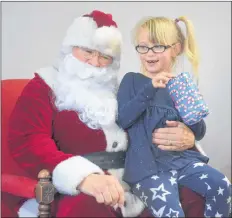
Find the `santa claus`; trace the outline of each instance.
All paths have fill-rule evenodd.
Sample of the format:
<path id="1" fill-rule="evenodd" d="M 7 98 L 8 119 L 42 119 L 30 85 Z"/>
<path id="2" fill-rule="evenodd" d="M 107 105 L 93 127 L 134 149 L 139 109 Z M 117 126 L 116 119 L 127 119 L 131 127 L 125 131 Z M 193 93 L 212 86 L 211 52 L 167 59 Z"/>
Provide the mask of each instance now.
<path id="1" fill-rule="evenodd" d="M 111 15 L 98 11 L 93 11 L 92 13 L 76 18 L 69 28 L 62 44 L 60 56 L 53 66 L 37 70 L 34 77 L 25 88 L 18 100 L 10 119 L 9 138 L 9 144 L 10 150 L 17 163 L 35 179 L 41 169 L 48 169 L 52 174 L 53 183 L 60 194 L 55 200 L 57 207 L 54 216 L 59 217 L 78 217 L 89 216 L 116 217 L 118 213 L 114 210 L 119 207 L 123 216 L 135 217 L 143 211 L 144 207 L 143 203 L 130 192 L 129 186 L 122 181 L 124 157 L 127 146 L 127 135 L 115 122 L 117 114 L 117 103 L 116 99 L 117 85 L 117 74 L 119 66 L 122 42 L 122 37 Z M 28 199 L 20 208 L 18 213 L 19 217 L 35 217 L 38 213 L 38 205 L 35 199 Z"/>

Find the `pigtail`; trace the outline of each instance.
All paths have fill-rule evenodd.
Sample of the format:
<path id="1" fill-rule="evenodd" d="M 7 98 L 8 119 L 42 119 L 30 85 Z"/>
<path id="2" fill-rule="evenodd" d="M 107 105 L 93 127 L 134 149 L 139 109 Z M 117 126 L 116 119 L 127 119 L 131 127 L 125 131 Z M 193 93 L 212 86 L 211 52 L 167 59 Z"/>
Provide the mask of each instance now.
<path id="1" fill-rule="evenodd" d="M 195 35 L 194 32 L 194 28 L 192 22 L 185 17 L 183 16 L 175 20 L 177 24 L 180 21 L 184 22 L 184 23 L 186 27 L 186 36 L 184 42 L 184 51 L 189 60 L 192 65 L 195 76 L 198 78 L 199 57 L 198 49 L 196 43 Z"/>

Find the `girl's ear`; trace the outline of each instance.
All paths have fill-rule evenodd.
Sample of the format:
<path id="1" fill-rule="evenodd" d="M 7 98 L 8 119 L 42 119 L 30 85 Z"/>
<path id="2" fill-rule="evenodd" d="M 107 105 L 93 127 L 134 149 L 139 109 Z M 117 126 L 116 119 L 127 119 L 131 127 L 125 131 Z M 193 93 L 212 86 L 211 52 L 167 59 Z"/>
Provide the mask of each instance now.
<path id="1" fill-rule="evenodd" d="M 176 43 L 176 44 L 172 46 L 172 52 L 173 50 L 172 54 L 172 57 L 175 58 L 180 54 L 182 53 L 182 48 L 181 43 L 177 42 L 179 43 Z"/>

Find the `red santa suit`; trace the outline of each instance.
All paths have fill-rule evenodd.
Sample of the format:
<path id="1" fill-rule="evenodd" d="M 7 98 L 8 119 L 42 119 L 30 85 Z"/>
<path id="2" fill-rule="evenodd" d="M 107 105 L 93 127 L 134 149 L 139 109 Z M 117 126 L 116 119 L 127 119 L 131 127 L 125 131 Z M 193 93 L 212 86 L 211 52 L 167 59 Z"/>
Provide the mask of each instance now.
<path id="1" fill-rule="evenodd" d="M 24 89 L 16 104 L 10 119 L 9 130 L 9 147 L 12 154 L 19 165 L 30 174 L 35 180 L 40 170 L 47 169 L 52 173 L 53 184 L 61 195 L 55 199 L 56 208 L 53 216 L 60 217 L 80 217 L 89 216 L 116 217 L 116 213 L 112 207 L 97 203 L 94 197 L 80 192 L 77 188 L 84 178 L 93 173 L 105 173 L 102 169 L 84 157 L 85 154 L 102 151 L 114 152 L 127 150 L 127 134 L 115 124 L 117 111 L 116 92 L 114 84 L 119 66 L 121 43 L 121 36 L 111 16 L 96 11 L 91 14 L 75 19 L 73 23 L 68 30 L 62 46 L 60 58 L 54 66 L 41 69 L 36 72 L 35 76 Z M 110 69 L 98 69 L 91 68 L 85 71 L 86 65 L 77 62 L 71 54 L 73 46 L 85 47 L 93 49 L 112 56 L 114 60 Z M 122 181 L 123 169 L 108 170 L 119 179 L 124 187 L 126 204 L 121 210 L 124 217 L 135 217 L 143 211 L 144 205 L 139 199 L 129 192 L 129 186 Z M 35 199 L 29 199 L 20 208 L 18 213 L 20 217 L 34 217 L 38 212 L 38 205 Z"/>
<path id="2" fill-rule="evenodd" d="M 120 57 L 121 43 L 121 35 L 111 16 L 95 11 L 91 14 L 75 19 L 73 23 L 68 30 L 62 45 L 61 55 L 56 65 L 38 70 L 35 76 L 24 89 L 16 104 L 10 120 L 9 137 L 9 147 L 13 156 L 17 160 L 18 164 L 35 179 L 41 169 L 48 169 L 52 174 L 53 183 L 60 194 L 65 194 L 59 201 L 59 206 L 56 216 L 81 216 L 80 210 L 77 205 L 83 205 L 79 201 L 86 203 L 82 198 L 87 198 L 76 189 L 84 178 L 93 173 L 105 173 L 99 167 L 82 156 L 93 152 L 104 151 L 113 152 L 127 149 L 127 134 L 115 124 L 117 110 L 116 93 L 116 80 Z M 79 61 L 72 56 L 72 50 L 73 46 L 85 47 L 96 50 L 113 57 L 113 64 L 108 69 L 97 69 Z M 129 192 L 129 187 L 121 181 L 125 188 L 126 207 L 122 208 L 123 216 L 137 216 L 144 208 L 143 203 Z M 101 211 L 101 208 L 105 208 L 99 215 L 112 216 L 113 208 L 94 203 L 95 198 L 88 196 L 89 201 L 86 206 L 91 203 L 91 210 L 96 214 L 93 204 Z M 20 208 L 19 215 L 24 216 L 27 208 L 36 202 L 32 198 Z M 123 169 L 108 171 L 121 179 L 123 174 Z"/>

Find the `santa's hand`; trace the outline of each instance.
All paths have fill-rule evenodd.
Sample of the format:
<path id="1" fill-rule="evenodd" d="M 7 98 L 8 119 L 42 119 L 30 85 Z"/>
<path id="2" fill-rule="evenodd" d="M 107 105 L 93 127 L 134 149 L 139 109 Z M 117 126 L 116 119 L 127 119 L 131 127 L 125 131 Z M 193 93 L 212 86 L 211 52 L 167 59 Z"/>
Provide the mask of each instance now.
<path id="1" fill-rule="evenodd" d="M 125 197 L 124 196 L 124 191 L 121 185 L 117 179 L 117 178 L 111 175 L 110 175 L 91 174 L 85 178 L 79 186 L 78 189 L 84 193 L 94 196 L 97 202 L 99 203 L 103 203 L 107 205 L 115 206 L 117 203 L 119 206 L 123 206 Z"/>
<path id="2" fill-rule="evenodd" d="M 189 149 L 191 149 L 195 144 L 195 137 L 193 133 L 185 124 L 178 121 L 166 121 L 167 127 L 161 128 L 154 130 L 153 134 L 152 135 L 152 142 L 157 145 L 160 149 L 164 150 L 173 151 L 183 151 Z"/>

